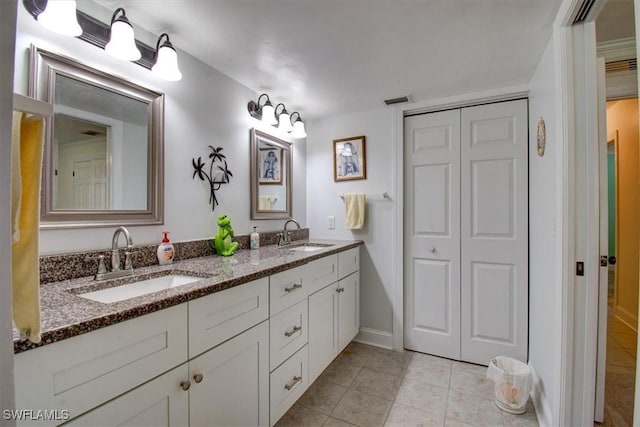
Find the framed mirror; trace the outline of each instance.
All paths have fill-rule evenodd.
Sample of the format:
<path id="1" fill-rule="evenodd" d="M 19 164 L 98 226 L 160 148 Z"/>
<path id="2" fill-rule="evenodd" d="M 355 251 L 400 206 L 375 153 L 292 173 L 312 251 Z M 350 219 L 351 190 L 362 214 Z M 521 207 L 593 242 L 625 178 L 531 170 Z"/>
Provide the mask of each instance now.
<path id="1" fill-rule="evenodd" d="M 29 96 L 54 104 L 54 116 L 47 119 L 41 200 L 41 215 L 40 228 L 73 228 L 163 224 L 164 108 L 164 95 L 95 69 L 68 58 L 31 46 Z"/>
<path id="2" fill-rule="evenodd" d="M 292 217 L 292 166 L 291 145 L 285 141 L 255 129 L 251 129 L 250 136 L 250 178 L 251 220 L 266 219 L 287 219 Z"/>

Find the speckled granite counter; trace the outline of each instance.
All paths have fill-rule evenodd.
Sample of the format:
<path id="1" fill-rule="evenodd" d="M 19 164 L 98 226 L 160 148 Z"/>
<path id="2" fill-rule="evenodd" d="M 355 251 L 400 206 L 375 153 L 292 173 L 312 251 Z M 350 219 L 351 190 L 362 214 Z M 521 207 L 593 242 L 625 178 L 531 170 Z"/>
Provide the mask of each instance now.
<path id="1" fill-rule="evenodd" d="M 94 290 L 96 286 L 104 287 L 104 283 L 108 283 L 110 287 L 137 281 L 131 277 L 98 282 L 94 281 L 92 276 L 45 284 L 41 285 L 41 306 L 42 340 L 38 345 L 20 337 L 14 329 L 14 352 L 18 353 L 88 332 L 236 286 L 292 268 L 322 257 L 362 245 L 361 241 L 337 241 L 312 239 L 313 242 L 333 245 L 311 252 L 291 251 L 289 246 L 281 248 L 275 245 L 265 246 L 257 250 L 240 250 L 231 257 L 210 256 L 179 261 L 167 266 L 152 266 L 135 269 L 136 276 L 168 271 L 202 277 L 198 281 L 173 288 L 109 304 L 105 304 L 89 300 L 76 295 L 77 294 Z M 292 247 L 309 241 L 298 240 Z"/>

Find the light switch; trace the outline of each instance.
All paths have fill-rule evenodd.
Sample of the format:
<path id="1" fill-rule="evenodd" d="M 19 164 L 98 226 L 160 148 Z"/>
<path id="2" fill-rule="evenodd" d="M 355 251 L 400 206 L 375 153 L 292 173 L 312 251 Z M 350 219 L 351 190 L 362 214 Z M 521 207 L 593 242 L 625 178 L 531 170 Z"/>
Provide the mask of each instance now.
<path id="1" fill-rule="evenodd" d="M 335 216 L 328 216 L 328 229 L 335 229 Z"/>

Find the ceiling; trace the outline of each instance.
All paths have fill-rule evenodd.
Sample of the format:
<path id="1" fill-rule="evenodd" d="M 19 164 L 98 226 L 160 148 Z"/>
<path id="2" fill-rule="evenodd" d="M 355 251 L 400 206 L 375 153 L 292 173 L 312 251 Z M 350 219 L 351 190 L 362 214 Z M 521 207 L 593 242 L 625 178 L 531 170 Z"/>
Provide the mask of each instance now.
<path id="1" fill-rule="evenodd" d="M 414 101 L 528 83 L 551 35 L 551 27 L 561 0 L 216 0 L 100 0 L 110 11 L 122 5 L 133 23 L 156 35 L 168 32 L 175 46 L 257 92 L 267 92 L 275 103 L 284 102 L 290 112 L 299 110 L 304 119 L 382 108 L 384 99 L 409 95 Z"/>
<path id="2" fill-rule="evenodd" d="M 627 38 L 635 36 L 635 27 L 634 0 L 608 0 L 599 14 L 596 20 L 596 34 L 597 42 L 608 42 L 615 40 Z"/>

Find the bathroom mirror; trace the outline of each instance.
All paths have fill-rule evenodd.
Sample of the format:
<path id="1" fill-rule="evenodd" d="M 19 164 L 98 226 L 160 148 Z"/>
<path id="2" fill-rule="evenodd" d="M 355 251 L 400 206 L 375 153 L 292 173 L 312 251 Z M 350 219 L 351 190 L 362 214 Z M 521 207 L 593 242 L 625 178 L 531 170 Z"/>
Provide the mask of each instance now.
<path id="1" fill-rule="evenodd" d="M 266 219 L 284 219 L 291 218 L 292 188 L 292 177 L 291 148 L 290 144 L 278 138 L 255 129 L 251 129 L 250 136 L 250 174 L 251 220 Z"/>
<path id="2" fill-rule="evenodd" d="M 41 200 L 41 228 L 76 228 L 127 225 L 163 224 L 163 199 L 164 95 L 95 69 L 68 58 L 32 46 L 29 86 L 29 96 L 54 104 L 54 116 L 47 119 Z"/>

